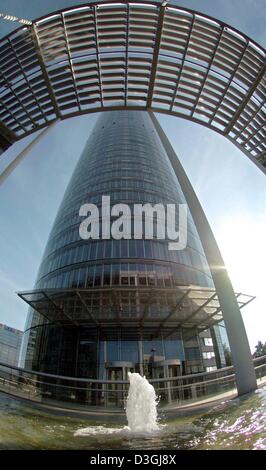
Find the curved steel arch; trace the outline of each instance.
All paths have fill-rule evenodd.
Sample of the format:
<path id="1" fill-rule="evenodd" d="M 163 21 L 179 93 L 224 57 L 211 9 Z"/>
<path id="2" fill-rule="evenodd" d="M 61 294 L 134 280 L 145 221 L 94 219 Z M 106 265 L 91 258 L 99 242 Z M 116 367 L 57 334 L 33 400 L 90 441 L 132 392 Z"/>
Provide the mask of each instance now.
<path id="1" fill-rule="evenodd" d="M 266 106 L 266 51 L 239 31 L 213 18 L 166 2 L 153 2 L 149 3 L 124 1 L 116 2 L 112 0 L 77 6 L 53 13 L 34 21 L 32 25 L 20 28 L 0 40 L 0 147 L 4 150 L 16 141 L 47 125 L 56 119 L 63 119 L 86 113 L 115 109 L 133 109 L 148 110 L 179 116 L 206 126 L 225 136 L 237 146 L 264 171 L 266 167 L 266 128 L 265 124 Z"/>

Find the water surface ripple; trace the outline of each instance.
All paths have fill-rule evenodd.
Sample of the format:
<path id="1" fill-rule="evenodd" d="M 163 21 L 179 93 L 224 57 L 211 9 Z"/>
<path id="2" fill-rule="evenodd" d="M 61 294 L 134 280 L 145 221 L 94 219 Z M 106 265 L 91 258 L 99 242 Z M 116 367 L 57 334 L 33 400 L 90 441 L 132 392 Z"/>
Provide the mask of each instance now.
<path id="1" fill-rule="evenodd" d="M 1 395 L 0 400 L 0 449 L 91 449 L 95 450 L 104 449 L 189 449 L 241 449 L 266 450 L 266 388 L 265 388 L 244 397 L 224 402 L 203 413 L 191 414 L 187 416 L 178 416 L 171 420 L 164 420 L 163 414 L 159 410 L 159 427 L 156 431 L 144 434 L 132 433 L 127 426 L 108 424 L 103 422 L 52 415 L 33 409 Z"/>

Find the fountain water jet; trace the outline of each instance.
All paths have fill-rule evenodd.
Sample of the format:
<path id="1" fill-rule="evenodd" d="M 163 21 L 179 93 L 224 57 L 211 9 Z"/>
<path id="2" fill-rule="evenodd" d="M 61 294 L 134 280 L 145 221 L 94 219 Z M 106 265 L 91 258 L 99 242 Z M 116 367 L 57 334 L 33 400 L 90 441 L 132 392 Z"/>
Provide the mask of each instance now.
<path id="1" fill-rule="evenodd" d="M 157 418 L 157 410 L 158 398 L 153 387 L 146 378 L 137 373 L 129 373 L 128 374 L 130 385 L 126 403 L 126 414 L 128 425 L 122 428 L 108 428 L 104 426 L 92 426 L 85 428 L 78 429 L 74 434 L 74 436 L 84 436 L 101 434 L 108 435 L 117 434 L 115 435 L 130 436 L 140 434 L 144 436 L 144 437 L 152 433 L 159 431 L 161 426 L 158 425 Z"/>
<path id="2" fill-rule="evenodd" d="M 130 373 L 129 371 L 128 376 L 130 384 L 126 405 L 126 414 L 130 431 L 136 433 L 150 433 L 159 430 L 159 426 L 157 420 L 157 406 L 158 400 L 153 386 L 148 381 L 146 378 L 137 373 Z"/>

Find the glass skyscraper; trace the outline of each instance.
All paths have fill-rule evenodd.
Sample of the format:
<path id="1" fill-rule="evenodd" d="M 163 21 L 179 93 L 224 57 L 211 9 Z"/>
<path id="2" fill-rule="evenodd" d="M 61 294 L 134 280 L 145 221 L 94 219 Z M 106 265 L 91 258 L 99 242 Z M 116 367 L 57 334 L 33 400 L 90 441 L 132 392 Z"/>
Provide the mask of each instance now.
<path id="1" fill-rule="evenodd" d="M 109 111 L 100 116 L 89 138 L 68 186 L 49 237 L 37 278 L 34 290 L 23 297 L 31 306 L 28 316 L 22 352 L 22 364 L 27 368 L 55 374 L 103 379 L 125 378 L 128 370 L 139 371 L 149 377 L 163 377 L 208 370 L 206 360 L 211 359 L 209 371 L 215 367 L 212 341 L 204 338 L 211 337 L 207 322 L 191 321 L 199 310 L 205 311 L 198 307 L 197 295 L 189 296 L 193 290 L 201 293 L 213 289 L 213 282 L 201 243 L 189 210 L 187 221 L 187 245 L 184 250 L 168 250 L 168 239 L 122 239 L 82 239 L 78 231 L 83 218 L 79 214 L 80 206 L 90 202 L 100 207 L 103 195 L 110 196 L 111 206 L 120 203 L 126 204 L 133 209 L 133 204 L 185 204 L 186 200 L 150 117 L 148 113 L 137 111 Z"/>

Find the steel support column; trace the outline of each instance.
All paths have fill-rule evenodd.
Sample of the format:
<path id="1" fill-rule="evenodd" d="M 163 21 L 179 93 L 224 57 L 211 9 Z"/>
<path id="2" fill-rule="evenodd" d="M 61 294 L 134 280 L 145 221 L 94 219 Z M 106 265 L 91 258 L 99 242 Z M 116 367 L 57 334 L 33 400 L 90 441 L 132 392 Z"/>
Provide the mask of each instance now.
<path id="1" fill-rule="evenodd" d="M 172 146 L 154 114 L 150 112 L 150 116 L 155 128 L 167 154 L 184 194 L 199 235 L 210 269 L 222 311 L 230 346 L 233 362 L 235 369 L 236 383 L 239 396 L 257 389 L 257 385 L 255 372 L 249 345 L 248 340 L 240 310 L 221 254 L 217 243 L 205 214 L 189 180 Z"/>
<path id="2" fill-rule="evenodd" d="M 7 178 L 15 169 L 21 161 L 25 160 L 24 159 L 30 152 L 34 147 L 52 128 L 58 120 L 54 120 L 49 126 L 45 128 L 27 145 L 18 155 L 5 169 L 0 175 L 0 186 L 4 183 Z"/>

